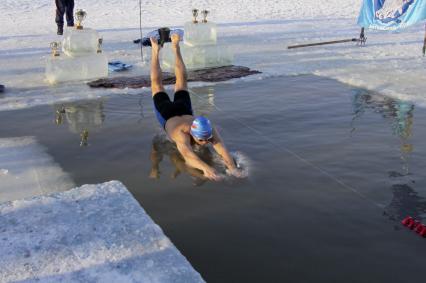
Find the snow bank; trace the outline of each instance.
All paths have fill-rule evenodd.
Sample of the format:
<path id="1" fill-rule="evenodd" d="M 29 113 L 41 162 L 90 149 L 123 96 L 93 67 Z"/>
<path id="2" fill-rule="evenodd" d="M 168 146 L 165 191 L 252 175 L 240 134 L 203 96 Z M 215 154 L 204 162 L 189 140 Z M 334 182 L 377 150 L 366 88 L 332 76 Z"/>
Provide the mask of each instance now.
<path id="1" fill-rule="evenodd" d="M 201 277 L 163 233 L 159 226 L 155 224 L 121 183 L 116 181 L 95 185 L 86 185 L 66 192 L 0 204 L 0 249 L 2 254 L 0 258 L 0 282 L 34 281 L 47 282 L 186 282 L 203 282 Z"/>
<path id="2" fill-rule="evenodd" d="M 70 178 L 52 159 L 46 152 L 45 148 L 38 144 L 34 137 L 21 137 L 17 138 L 0 138 L 0 203 L 6 201 L 15 200 L 40 195 L 68 190 L 75 186 Z"/>
<path id="3" fill-rule="evenodd" d="M 191 10 L 194 8 L 211 10 L 209 18 L 214 21 L 224 23 L 249 22 L 270 19 L 302 19 L 322 17 L 343 18 L 354 18 L 361 7 L 361 0 L 355 0 L 266 0 L 172 0 L 162 1 L 142 0 L 142 20 L 145 27 L 169 26 L 181 25 L 192 18 Z M 42 34 L 55 32 L 55 8 L 54 1 L 48 0 L 2 0 L 0 6 L 0 24 L 3 36 L 30 35 Z M 89 13 L 85 25 L 103 29 L 119 29 L 134 28 L 139 26 L 139 0 L 105 0 L 100 3 L 98 0 L 87 0 L 81 1 L 75 0 L 75 9 L 83 8 Z"/>
<path id="4" fill-rule="evenodd" d="M 191 8 L 208 8 L 211 12 L 209 19 L 218 23 L 219 43 L 228 45 L 235 54 L 235 63 L 265 72 L 262 76 L 255 76 L 251 79 L 287 75 L 314 74 L 335 79 L 342 82 L 426 106 L 425 58 L 421 55 L 424 33 L 423 25 L 416 25 L 400 32 L 367 31 L 367 46 L 359 47 L 352 43 L 330 45 L 288 50 L 288 45 L 359 37 L 360 28 L 355 24 L 362 1 L 358 0 L 341 1 L 337 0 L 252 0 L 218 1 L 208 0 L 156 1 L 142 0 L 142 19 L 143 33 L 162 26 L 180 27 L 191 18 Z M 133 90 L 93 90 L 80 82 L 49 87 L 44 81 L 44 71 L 45 61 L 50 51 L 48 45 L 52 41 L 61 39 L 55 34 L 54 3 L 49 0 L 2 0 L 0 6 L 0 66 L 0 82 L 8 87 L 8 92 L 0 96 L 0 110 L 10 110 L 57 102 L 91 98 L 125 92 L 133 93 Z M 89 12 L 85 25 L 99 30 L 104 40 L 104 51 L 110 60 L 119 60 L 134 65 L 133 69 L 125 74 L 130 76 L 149 73 L 149 66 L 141 61 L 139 47 L 131 42 L 139 36 L 139 1 L 109 0 L 102 1 L 89 0 L 77 3 L 76 8 L 84 8 Z M 145 58 L 149 57 L 149 49 L 145 49 Z M 142 90 L 148 93 L 149 89 Z"/>

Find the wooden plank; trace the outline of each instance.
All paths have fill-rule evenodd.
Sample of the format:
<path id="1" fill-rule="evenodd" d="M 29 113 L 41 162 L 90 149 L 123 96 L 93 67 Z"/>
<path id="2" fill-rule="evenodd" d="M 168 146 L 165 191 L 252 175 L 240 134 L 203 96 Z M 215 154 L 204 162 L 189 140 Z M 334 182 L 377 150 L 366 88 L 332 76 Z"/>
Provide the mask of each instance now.
<path id="1" fill-rule="evenodd" d="M 304 47 L 317 46 L 322 45 L 333 44 L 349 42 L 356 42 L 360 40 L 356 38 L 353 38 L 351 39 L 338 40 L 332 41 L 320 42 L 316 43 L 306 44 L 296 45 L 288 46 L 288 49 L 302 48 Z"/>
<path id="2" fill-rule="evenodd" d="M 247 67 L 230 65 L 222 67 L 210 68 L 192 71 L 188 71 L 188 82 L 198 81 L 203 82 L 217 82 L 230 80 L 235 78 L 239 78 L 260 73 L 259 71 L 251 70 Z M 100 88 L 133 88 L 150 87 L 151 85 L 150 77 L 148 75 L 144 76 L 120 77 L 99 79 L 88 83 L 89 87 Z M 163 72 L 163 85 L 175 84 L 175 79 L 174 74 Z"/>

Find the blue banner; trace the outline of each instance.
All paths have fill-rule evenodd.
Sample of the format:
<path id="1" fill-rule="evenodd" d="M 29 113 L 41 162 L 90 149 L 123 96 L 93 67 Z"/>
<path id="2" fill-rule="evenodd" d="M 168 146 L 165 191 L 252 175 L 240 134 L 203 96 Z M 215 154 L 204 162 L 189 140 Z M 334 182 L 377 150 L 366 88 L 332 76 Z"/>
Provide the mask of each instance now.
<path id="1" fill-rule="evenodd" d="M 371 29 L 390 30 L 394 30 L 412 25 L 422 20 L 426 19 L 426 0 L 364 0 L 358 19 L 358 25 Z"/>

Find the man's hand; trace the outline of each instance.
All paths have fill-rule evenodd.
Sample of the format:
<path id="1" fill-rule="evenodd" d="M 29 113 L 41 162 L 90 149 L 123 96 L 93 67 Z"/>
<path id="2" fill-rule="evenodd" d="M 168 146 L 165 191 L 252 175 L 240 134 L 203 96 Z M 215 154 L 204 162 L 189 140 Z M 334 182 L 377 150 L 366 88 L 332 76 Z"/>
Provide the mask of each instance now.
<path id="1" fill-rule="evenodd" d="M 237 178 L 244 178 L 245 176 L 242 170 L 238 168 L 234 168 L 232 169 L 228 169 L 227 172 L 228 174 L 233 176 Z"/>
<path id="2" fill-rule="evenodd" d="M 212 168 L 207 168 L 203 170 L 204 176 L 209 179 L 211 180 L 218 181 L 222 180 L 222 177 L 217 174 L 216 170 L 215 170 Z"/>
<path id="3" fill-rule="evenodd" d="M 159 179 L 160 174 L 159 170 L 153 169 L 152 169 L 150 173 L 149 178 L 155 179 Z"/>
<path id="4" fill-rule="evenodd" d="M 153 51 L 158 53 L 160 51 L 161 47 L 158 43 L 157 39 L 154 37 L 150 37 L 151 44 L 152 50 Z"/>

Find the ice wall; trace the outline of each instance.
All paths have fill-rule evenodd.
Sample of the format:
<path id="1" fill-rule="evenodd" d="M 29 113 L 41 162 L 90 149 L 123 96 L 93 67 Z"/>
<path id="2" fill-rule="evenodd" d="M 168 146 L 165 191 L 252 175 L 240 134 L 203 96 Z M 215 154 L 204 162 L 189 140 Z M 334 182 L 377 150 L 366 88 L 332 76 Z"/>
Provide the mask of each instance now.
<path id="1" fill-rule="evenodd" d="M 217 44 L 217 27 L 215 23 L 211 22 L 201 22 L 197 23 L 191 22 L 187 22 L 184 26 L 184 38 L 183 43 L 180 47 L 183 59 L 188 70 L 189 69 L 199 69 L 232 65 L 233 61 L 233 55 L 227 46 Z M 170 44 L 165 44 L 161 56 L 161 61 L 162 67 L 169 70 L 173 69 L 175 62 L 174 55 Z"/>
<path id="2" fill-rule="evenodd" d="M 187 68 L 187 69 L 191 70 L 232 65 L 233 63 L 233 56 L 228 47 L 215 45 L 199 46 L 193 46 L 181 45 L 181 51 L 182 57 Z M 166 44 L 163 51 L 162 56 L 162 66 L 166 69 L 170 70 L 174 68 L 175 60 L 170 44 Z"/>
<path id="3" fill-rule="evenodd" d="M 97 185 L 87 185 L 62 193 L 0 204 L 0 282 L 141 282 L 173 282 L 180 283 L 203 282 L 201 277 L 161 230 L 120 182 L 114 181 Z"/>
<path id="4" fill-rule="evenodd" d="M 101 51 L 99 42 L 100 36 L 94 29 L 84 28 L 86 29 L 70 29 L 65 32 L 63 41 L 62 42 L 62 48 L 63 54 L 56 56 L 51 56 L 47 59 L 46 66 L 46 79 L 51 84 L 68 81 L 79 80 L 85 80 L 99 78 L 108 76 L 108 61 L 106 56 Z"/>
<path id="5" fill-rule="evenodd" d="M 186 46 L 195 46 L 216 45 L 217 43 L 217 26 L 214 22 L 200 23 L 186 22 L 184 26 L 184 38 Z"/>
<path id="6" fill-rule="evenodd" d="M 50 84 L 54 84 L 60 82 L 79 80 L 86 80 L 104 77 L 108 77 L 108 60 L 104 54 L 91 54 L 87 55 L 83 55 L 76 57 L 71 57 L 62 55 L 60 56 L 48 58 L 46 66 L 46 78 Z"/>

